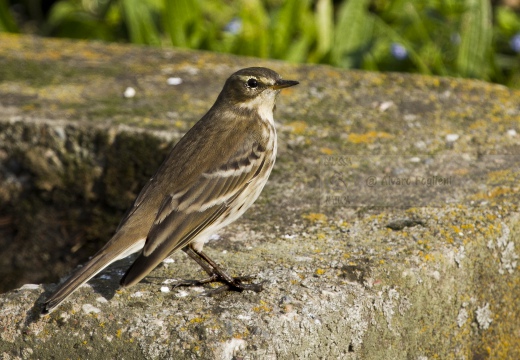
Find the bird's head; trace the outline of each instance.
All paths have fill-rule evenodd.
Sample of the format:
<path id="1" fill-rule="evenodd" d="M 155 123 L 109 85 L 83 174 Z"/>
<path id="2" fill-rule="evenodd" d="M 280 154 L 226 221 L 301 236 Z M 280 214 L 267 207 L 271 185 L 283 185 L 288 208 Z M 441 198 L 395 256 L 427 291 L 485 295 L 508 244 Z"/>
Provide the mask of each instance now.
<path id="1" fill-rule="evenodd" d="M 226 82 L 220 96 L 222 102 L 236 106 L 261 111 L 264 109 L 272 111 L 274 107 L 277 95 L 281 89 L 297 85 L 299 81 L 287 80 L 282 79 L 280 75 L 274 71 L 267 68 L 259 67 L 253 67 L 240 70 L 231 75 Z"/>

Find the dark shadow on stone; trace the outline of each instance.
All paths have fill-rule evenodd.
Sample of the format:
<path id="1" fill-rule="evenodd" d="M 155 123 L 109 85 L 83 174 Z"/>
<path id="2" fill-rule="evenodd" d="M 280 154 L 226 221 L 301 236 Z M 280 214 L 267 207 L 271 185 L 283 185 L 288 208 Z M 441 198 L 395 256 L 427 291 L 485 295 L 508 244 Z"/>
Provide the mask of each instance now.
<path id="1" fill-rule="evenodd" d="M 116 292 L 120 288 L 119 281 L 124 273 L 135 259 L 136 255 L 132 255 L 124 259 L 120 260 L 109 266 L 86 283 L 90 284 L 95 293 L 99 294 L 109 301 L 113 298 Z M 25 321 L 25 326 L 27 327 L 40 319 L 43 305 L 47 299 L 56 289 L 58 285 L 56 284 L 43 284 L 44 292 L 40 294 L 33 306 L 27 314 Z M 74 301 L 74 293 L 67 299 Z M 60 304 L 56 310 L 65 304 Z M 68 277 L 72 275 L 73 271 L 68 275 Z"/>

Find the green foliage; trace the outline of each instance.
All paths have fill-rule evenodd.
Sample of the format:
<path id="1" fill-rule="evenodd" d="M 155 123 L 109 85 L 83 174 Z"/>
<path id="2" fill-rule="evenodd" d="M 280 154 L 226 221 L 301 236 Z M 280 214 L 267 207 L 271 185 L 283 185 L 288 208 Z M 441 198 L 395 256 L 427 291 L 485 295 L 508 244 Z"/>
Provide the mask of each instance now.
<path id="1" fill-rule="evenodd" d="M 362 67 L 364 57 L 369 54 L 369 50 L 373 45 L 373 37 L 375 25 L 374 17 L 368 13 L 369 0 L 354 0 L 344 2 L 338 12 L 336 28 L 334 34 L 334 45 L 331 56 L 331 61 L 333 64 L 348 68 L 358 67 Z"/>
<path id="2" fill-rule="evenodd" d="M 160 4 L 155 1 L 149 1 L 145 2 L 140 0 L 121 0 L 121 3 L 123 15 L 126 20 L 130 40 L 134 43 L 141 44 L 160 45 L 160 34 L 153 16 L 161 11 Z"/>
<path id="3" fill-rule="evenodd" d="M 191 48 L 198 48 L 204 35 L 204 31 L 200 24 L 201 13 L 195 1 L 187 0 L 179 0 L 177 1 L 165 1 L 165 17 L 164 21 L 173 46 Z"/>
<path id="4" fill-rule="evenodd" d="M 465 0 L 466 7 L 467 7 L 463 15 L 460 33 L 461 41 L 457 59 L 457 68 L 462 76 L 469 77 L 478 77 L 487 80 L 492 64 L 492 60 L 490 60 L 492 40 L 491 5 L 488 1 L 476 0 Z"/>
<path id="5" fill-rule="evenodd" d="M 47 19 L 44 29 L 42 29 L 42 34 L 59 37 L 99 39 L 109 41 L 113 41 L 117 39 L 110 25 L 102 20 L 98 14 L 91 12 L 84 11 L 82 4 L 78 2 L 68 1 L 61 1 L 54 5 Z"/>
<path id="6" fill-rule="evenodd" d="M 40 35 L 98 39 L 109 41 L 126 41 L 134 43 L 200 49 L 266 58 L 274 58 L 294 62 L 324 63 L 340 67 L 382 71 L 401 71 L 450 76 L 471 77 L 503 83 L 510 86 L 520 87 L 520 50 L 515 50 L 511 39 L 520 33 L 520 9 L 515 10 L 502 6 L 492 6 L 489 0 L 289 0 L 57 0 L 36 30 Z M 0 31 L 16 32 L 20 28 L 25 32 L 24 23 L 16 24 L 5 0 L 0 0 Z M 10 3 L 27 4 L 23 0 Z"/>
<path id="7" fill-rule="evenodd" d="M 18 32 L 18 28 L 16 25 L 14 20 L 9 11 L 7 3 L 7 0 L 0 0 L 0 32 Z"/>

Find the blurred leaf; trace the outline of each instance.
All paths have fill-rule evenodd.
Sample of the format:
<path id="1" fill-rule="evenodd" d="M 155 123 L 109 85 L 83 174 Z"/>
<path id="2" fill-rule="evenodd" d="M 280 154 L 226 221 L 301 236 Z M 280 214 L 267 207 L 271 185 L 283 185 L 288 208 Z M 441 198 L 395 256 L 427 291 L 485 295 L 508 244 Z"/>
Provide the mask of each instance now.
<path id="1" fill-rule="evenodd" d="M 463 16 L 461 29 L 460 33 L 461 41 L 457 59 L 457 67 L 461 76 L 468 77 L 474 77 L 488 80 L 491 66 L 490 58 L 491 54 L 492 28 L 491 19 L 491 3 L 487 0 L 466 0 L 466 11 Z"/>
<path id="2" fill-rule="evenodd" d="M 310 51 L 317 46 L 316 19 L 310 5 L 306 10 L 301 12 L 298 21 L 298 27 L 293 37 L 294 46 L 293 44 L 290 49 L 293 53 L 285 57 L 287 59 L 295 59 L 290 61 L 307 62 L 311 61 L 311 55 L 317 53 Z M 320 60 L 324 56 L 320 56 Z M 297 57 L 293 55 L 298 54 Z"/>
<path id="3" fill-rule="evenodd" d="M 420 46 L 418 52 L 414 51 L 413 45 L 401 37 L 398 41 L 403 42 L 408 42 L 407 48 L 410 53 L 410 57 L 422 74 L 431 74 L 433 68 L 437 74 L 446 75 L 447 71 L 443 62 L 442 52 L 440 50 L 437 46 L 431 35 L 439 35 L 437 34 L 431 34 L 427 27 L 430 23 L 425 19 L 426 15 L 422 12 L 419 12 L 416 5 L 412 2 L 407 2 L 404 6 L 405 11 L 410 18 L 412 30 L 418 38 Z"/>
<path id="4" fill-rule="evenodd" d="M 195 47 L 201 40 L 195 40 L 194 34 L 197 28 L 197 22 L 202 20 L 200 16 L 200 9 L 197 1 L 189 0 L 165 0 L 165 12 L 164 16 L 165 20 L 166 28 L 168 32 L 173 46 L 184 47 Z"/>
<path id="5" fill-rule="evenodd" d="M 237 54 L 266 58 L 270 55 L 269 50 L 269 32 L 268 23 L 269 17 L 261 1 L 259 0 L 242 0 L 242 6 L 240 12 L 240 17 L 242 21 L 242 28 L 237 45 Z"/>
<path id="6" fill-rule="evenodd" d="M 49 13 L 47 21 L 47 27 L 44 32 L 48 35 L 53 36 L 74 38 L 83 39 L 100 39 L 110 41 L 116 40 L 110 28 L 101 22 L 92 14 L 85 11 L 81 4 L 68 1 L 59 1 L 54 4 Z"/>
<path id="7" fill-rule="evenodd" d="M 407 39 L 403 37 L 398 33 L 391 27 L 380 19 L 376 17 L 375 19 L 376 29 L 377 27 L 378 38 L 382 38 L 385 37 L 391 41 L 389 42 L 395 42 L 400 44 L 404 46 L 412 63 L 416 66 L 420 73 L 425 74 L 431 74 L 430 70 L 423 60 L 419 55 L 414 49 L 413 45 Z M 386 51 L 389 52 L 388 48 Z"/>
<path id="8" fill-rule="evenodd" d="M 17 26 L 12 16 L 11 15 L 8 4 L 7 4 L 6 0 L 0 0 L 0 32 L 17 32 L 19 31 Z"/>
<path id="9" fill-rule="evenodd" d="M 309 0 L 287 0 L 282 5 L 282 6 L 278 12 L 273 18 L 273 24 L 271 27 L 272 36 L 271 37 L 271 53 L 273 57 L 283 59 L 287 58 L 287 49 L 296 38 L 302 35 L 302 31 L 300 31 L 300 24 L 302 19 L 309 10 Z M 307 29 L 303 29 L 304 35 Z"/>
<path id="10" fill-rule="evenodd" d="M 154 21 L 154 12 L 150 2 L 137 0 L 121 0 L 124 15 L 127 28 L 129 32 L 131 43 L 156 45 L 160 45 L 160 39 L 159 32 Z"/>
<path id="11" fill-rule="evenodd" d="M 373 19 L 367 11 L 369 0 L 350 0 L 343 2 L 339 10 L 337 24 L 334 36 L 334 43 L 332 55 L 332 63 L 347 68 L 353 68 L 357 65 L 361 64 L 363 55 L 359 53 L 360 49 L 365 47 L 369 43 L 372 36 L 374 23 Z"/>
<path id="12" fill-rule="evenodd" d="M 331 49 L 333 38 L 334 24 L 333 11 L 333 7 L 332 0 L 318 0 L 316 4 L 316 36 L 317 46 L 316 51 L 314 56 L 317 58 L 321 58 L 327 54 Z"/>
<path id="13" fill-rule="evenodd" d="M 203 49 L 220 52 L 232 52 L 240 32 L 242 23 L 238 16 L 239 10 L 233 3 L 229 4 L 223 0 L 199 0 L 200 15 L 199 15 L 196 35 L 193 39 L 199 43 L 198 48 Z M 232 33 L 228 27 L 232 21 L 237 25 L 238 31 Z"/>
<path id="14" fill-rule="evenodd" d="M 509 8 L 503 7 L 498 7 L 496 10 L 496 17 L 495 15 L 497 25 L 508 32 L 508 34 L 513 34 L 520 31 L 520 17 L 513 11 Z"/>
<path id="15" fill-rule="evenodd" d="M 303 37 L 298 40 L 292 43 L 290 47 L 288 48 L 287 53 L 284 59 L 291 62 L 304 62 L 310 45 L 309 38 Z"/>

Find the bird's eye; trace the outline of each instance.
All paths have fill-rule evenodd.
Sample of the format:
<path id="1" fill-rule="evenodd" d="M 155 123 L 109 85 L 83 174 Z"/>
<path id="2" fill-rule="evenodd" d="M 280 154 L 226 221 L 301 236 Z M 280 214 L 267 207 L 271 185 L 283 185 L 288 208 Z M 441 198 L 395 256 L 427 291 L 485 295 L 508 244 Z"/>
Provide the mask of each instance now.
<path id="1" fill-rule="evenodd" d="M 258 81 L 256 79 L 252 78 L 250 78 L 247 82 L 247 86 L 251 88 L 257 88 L 258 86 Z"/>

